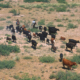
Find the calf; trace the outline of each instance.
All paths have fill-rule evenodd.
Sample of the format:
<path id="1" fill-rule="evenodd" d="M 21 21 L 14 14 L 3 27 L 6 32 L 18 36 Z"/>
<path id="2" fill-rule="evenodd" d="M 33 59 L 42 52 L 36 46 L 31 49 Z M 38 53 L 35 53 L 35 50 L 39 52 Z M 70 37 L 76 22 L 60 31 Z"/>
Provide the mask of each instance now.
<path id="1" fill-rule="evenodd" d="M 16 42 L 16 36 L 14 35 L 12 35 L 13 42 Z"/>
<path id="2" fill-rule="evenodd" d="M 61 36 L 60 39 L 61 40 L 66 40 L 66 38 Z"/>
<path id="3" fill-rule="evenodd" d="M 35 40 L 30 41 L 32 42 L 32 46 L 35 50 L 36 49 L 37 43 Z"/>
<path id="4" fill-rule="evenodd" d="M 52 44 L 51 50 L 53 50 L 55 52 L 57 49 L 58 48 L 53 45 L 55 44 Z"/>
<path id="5" fill-rule="evenodd" d="M 56 36 L 53 34 L 51 34 L 51 38 L 54 38 L 54 40 Z"/>
<path id="6" fill-rule="evenodd" d="M 39 30 L 42 31 L 42 26 L 39 26 Z"/>
<path id="7" fill-rule="evenodd" d="M 32 35 L 31 37 L 30 33 L 28 36 L 29 42 L 31 42 Z"/>
<path id="8" fill-rule="evenodd" d="M 61 53 L 60 53 L 60 60 L 61 62 L 63 58 L 63 54 Z"/>
<path id="9" fill-rule="evenodd" d="M 50 41 L 48 38 L 46 41 L 49 45 Z"/>
<path id="10" fill-rule="evenodd" d="M 12 39 L 8 37 L 6 38 L 6 42 L 9 41 L 13 40 Z"/>
<path id="11" fill-rule="evenodd" d="M 51 43 L 54 44 L 55 43 L 55 39 L 53 38 L 51 38 Z"/>
<path id="12" fill-rule="evenodd" d="M 11 32 L 15 33 L 15 31 L 14 26 L 11 31 Z"/>
<path id="13" fill-rule="evenodd" d="M 13 25 L 9 25 L 11 26 L 8 26 L 8 27 L 10 31 L 12 27 L 13 29 Z"/>
<path id="14" fill-rule="evenodd" d="M 36 37 L 37 36 L 36 33 L 33 33 L 33 36 Z"/>
<path id="15" fill-rule="evenodd" d="M 68 66 L 68 67 L 71 71 L 71 67 L 74 65 L 78 66 L 77 65 L 76 62 L 72 62 L 64 58 L 63 57 L 62 64 L 63 62 L 63 67 L 65 67 L 65 65 Z"/>

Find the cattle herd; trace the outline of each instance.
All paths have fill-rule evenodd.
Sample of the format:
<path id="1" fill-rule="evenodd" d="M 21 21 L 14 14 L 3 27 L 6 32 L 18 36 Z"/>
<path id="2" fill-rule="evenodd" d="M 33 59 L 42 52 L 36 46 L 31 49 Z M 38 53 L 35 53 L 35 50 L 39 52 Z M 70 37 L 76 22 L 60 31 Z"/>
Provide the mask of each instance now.
<path id="1" fill-rule="evenodd" d="M 21 36 L 22 32 L 24 36 L 25 35 L 29 42 L 32 43 L 32 47 L 35 49 L 36 49 L 38 42 L 37 44 L 36 40 L 32 40 L 32 37 L 37 38 L 37 36 L 40 40 L 40 41 L 44 42 L 43 41 L 49 44 L 51 43 L 51 51 L 52 49 L 55 53 L 57 49 L 57 47 L 55 47 L 55 44 L 54 46 L 56 35 L 54 34 L 58 32 L 56 31 L 60 31 L 60 30 L 54 27 L 48 27 L 48 32 L 46 27 L 43 28 L 42 26 L 39 26 L 39 28 L 40 32 L 37 33 L 33 32 L 33 33 L 29 30 L 26 29 L 25 25 L 22 25 L 21 28 L 18 24 L 16 27 L 16 29 L 14 29 L 13 25 L 9 25 L 11 26 L 7 26 L 6 29 L 6 30 L 10 30 L 12 33 L 12 38 L 8 37 L 7 36 L 6 41 L 10 41 L 14 40 L 12 41 L 16 43 L 16 39 L 17 41 L 16 37 L 15 32 L 20 34 Z M 63 61 L 63 68 L 65 64 L 66 65 L 71 69 L 72 64 L 73 65 L 78 65 L 74 62 L 72 62 L 64 58 L 63 59 L 63 55 L 61 52 L 60 57 L 61 61 Z M 66 43 L 66 51 L 68 47 L 69 48 L 71 49 L 72 52 L 72 49 L 76 46 L 78 45 L 76 44 L 80 42 L 78 41 L 73 39 L 69 39 L 69 41 L 70 42 Z M 66 40 L 66 38 L 62 36 L 61 35 L 60 40 Z M 47 38 L 47 35 L 50 35 L 51 37 L 51 39 Z M 34 26 L 33 28 L 35 28 Z"/>

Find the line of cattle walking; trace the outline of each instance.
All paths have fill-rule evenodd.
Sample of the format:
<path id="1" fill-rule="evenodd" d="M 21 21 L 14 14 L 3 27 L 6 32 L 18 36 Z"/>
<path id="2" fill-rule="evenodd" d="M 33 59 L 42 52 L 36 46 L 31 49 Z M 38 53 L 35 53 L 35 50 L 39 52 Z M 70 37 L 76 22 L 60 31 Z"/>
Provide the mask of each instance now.
<path id="1" fill-rule="evenodd" d="M 14 33 L 13 35 L 12 33 L 12 38 L 12 39 L 8 37 L 7 36 L 6 41 L 11 40 L 13 39 L 13 43 L 15 41 L 16 43 L 16 38 L 15 34 L 14 36 L 16 30 L 17 33 L 18 31 L 20 35 L 23 31 L 23 35 L 26 35 L 27 39 L 28 37 L 29 42 L 32 42 L 32 46 L 35 50 L 36 49 L 37 43 L 35 40 L 31 40 L 32 38 L 32 36 L 36 38 L 37 37 L 39 37 L 42 42 L 46 40 L 46 41 L 49 45 L 50 42 L 52 44 L 51 49 L 53 49 L 54 53 L 57 49 L 58 48 L 54 46 L 56 35 L 54 35 L 54 33 L 58 33 L 56 32 L 60 30 L 54 27 L 48 27 L 48 32 L 47 33 L 47 28 L 45 27 L 44 26 L 44 31 L 42 31 L 42 26 L 39 26 L 39 31 L 40 29 L 41 33 L 33 33 L 33 35 L 31 35 L 31 31 L 26 29 L 25 25 L 20 26 L 22 27 L 17 26 L 15 30 L 14 28 L 13 25 L 9 25 L 11 26 L 7 26 L 6 28 L 8 31 L 8 29 L 12 31 L 10 32 Z M 68 47 L 69 48 L 71 49 L 72 52 L 72 49 L 78 44 L 76 43 L 80 43 L 79 41 L 73 39 L 69 39 L 69 41 L 70 42 L 66 43 L 66 51 Z M 63 58 L 63 54 L 60 54 L 61 62 L 63 59 L 63 66 L 66 65 L 71 69 L 71 66 L 74 65 L 78 65 L 74 62 L 72 62 Z M 49 31 L 49 35 L 51 35 L 51 40 L 47 38 L 48 33 Z M 61 40 L 66 40 L 66 38 L 61 36 L 60 39 Z"/>

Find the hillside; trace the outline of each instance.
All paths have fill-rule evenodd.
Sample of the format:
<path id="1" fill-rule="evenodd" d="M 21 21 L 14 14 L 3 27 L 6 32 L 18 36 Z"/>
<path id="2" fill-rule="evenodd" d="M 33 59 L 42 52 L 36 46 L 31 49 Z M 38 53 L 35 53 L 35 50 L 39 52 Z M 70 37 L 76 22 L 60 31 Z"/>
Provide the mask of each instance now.
<path id="1" fill-rule="evenodd" d="M 11 52 L 10 51 L 10 55 L 6 56 L 0 54 L 0 61 L 7 60 L 11 60 L 15 61 L 15 65 L 14 67 L 10 69 L 4 68 L 5 69 L 0 69 L 0 80 L 24 80 L 27 78 L 23 79 L 21 79 L 22 77 L 22 76 L 26 75 L 30 77 L 30 78 L 33 76 L 39 77 L 42 79 L 41 80 L 58 80 L 56 79 L 51 79 L 49 78 L 52 73 L 56 74 L 60 70 L 64 72 L 68 71 L 73 72 L 80 73 L 80 64 L 78 64 L 77 68 L 72 70 L 73 71 L 66 69 L 61 68 L 63 67 L 62 62 L 59 61 L 60 58 L 59 57 L 60 53 L 63 53 L 65 59 L 66 58 L 72 58 L 75 54 L 80 55 L 80 43 L 77 43 L 77 47 L 74 47 L 73 49 L 73 53 L 70 52 L 65 50 L 66 48 L 66 44 L 64 43 L 67 43 L 69 39 L 75 39 L 80 41 L 80 0 L 73 0 L 75 1 L 70 0 L 66 0 L 67 4 L 62 3 L 58 3 L 56 0 L 52 0 L 49 2 L 48 3 L 38 2 L 26 3 L 22 1 L 24 0 L 3 0 L 5 1 L 0 1 L 0 41 L 0 45 L 3 44 L 14 46 L 16 45 L 19 46 L 20 50 L 20 52 L 19 53 Z M 12 34 L 11 31 L 7 30 L 6 31 L 6 26 L 13 24 L 14 28 L 16 28 L 16 21 L 18 18 L 20 22 L 20 26 L 25 25 L 27 29 L 32 27 L 31 25 L 33 20 L 35 19 L 37 24 L 35 25 L 37 26 L 42 25 L 43 28 L 45 25 L 48 29 L 48 26 L 54 26 L 60 30 L 61 31 L 57 31 L 55 42 L 55 46 L 58 48 L 56 52 L 52 52 L 51 49 L 51 42 L 49 46 L 44 42 L 42 42 L 37 38 L 32 37 L 32 39 L 36 40 L 38 42 L 37 47 L 37 48 L 35 51 L 32 47 L 31 48 L 32 44 L 28 42 L 26 38 L 23 34 L 19 35 L 19 33 L 15 33 L 17 39 L 17 43 L 13 43 L 12 41 L 10 45 L 7 41 L 6 43 L 6 38 L 9 34 L 10 38 Z M 42 56 L 50 56 L 54 58 L 55 58 L 55 62 L 51 63 L 43 63 L 38 59 Z M 66 40 L 65 41 L 61 41 L 60 38 L 62 36 L 66 38 Z M 24 59 L 24 57 L 29 57 L 33 59 Z M 51 39 L 51 36 L 50 35 L 46 36 L 50 39 Z M 1 4 L 5 4 L 9 6 L 5 7 L 5 5 L 1 5 Z M 35 80 L 40 80 L 40 79 L 34 79 Z M 33 80 L 33 79 L 29 79 L 29 80 Z M 4 50 L 3 53 L 5 50 L 4 48 Z M 26 74 L 27 73 L 29 74 Z"/>

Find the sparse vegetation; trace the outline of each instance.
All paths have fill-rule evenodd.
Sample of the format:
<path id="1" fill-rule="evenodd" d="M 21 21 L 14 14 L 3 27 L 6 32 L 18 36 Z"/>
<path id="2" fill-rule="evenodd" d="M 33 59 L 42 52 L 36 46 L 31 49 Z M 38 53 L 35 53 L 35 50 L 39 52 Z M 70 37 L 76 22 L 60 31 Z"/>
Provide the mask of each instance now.
<path id="1" fill-rule="evenodd" d="M 12 17 L 8 16 L 7 16 L 8 19 Z"/>
<path id="2" fill-rule="evenodd" d="M 26 56 L 22 59 L 32 59 L 32 57 Z"/>
<path id="3" fill-rule="evenodd" d="M 9 2 L 5 4 L 1 3 L 0 2 L 0 7 L 5 8 L 11 8 L 10 3 Z"/>
<path id="4" fill-rule="evenodd" d="M 45 25 L 45 19 L 41 19 L 38 23 L 38 25 Z"/>
<path id="5" fill-rule="evenodd" d="M 60 27 L 64 27 L 63 24 L 59 24 L 56 26 Z"/>
<path id="6" fill-rule="evenodd" d="M 71 23 L 69 23 L 67 29 L 73 29 L 78 27 L 78 26 Z"/>
<path id="7" fill-rule="evenodd" d="M 55 75 L 53 74 L 51 74 L 49 78 L 51 79 L 55 78 Z"/>
<path id="8" fill-rule="evenodd" d="M 61 45 L 60 48 L 65 48 L 65 45 Z"/>
<path id="9" fill-rule="evenodd" d="M 49 2 L 49 0 L 24 0 L 24 2 L 36 2 L 34 1 L 39 2 Z"/>
<path id="10" fill-rule="evenodd" d="M 77 47 L 76 52 L 80 53 L 80 49 L 78 48 Z"/>
<path id="11" fill-rule="evenodd" d="M 5 28 L 2 26 L 0 26 L 0 30 L 3 30 Z"/>
<path id="12" fill-rule="evenodd" d="M 12 14 L 17 15 L 17 11 L 14 9 L 13 9 L 8 12 L 10 13 L 14 13 Z"/>
<path id="13" fill-rule="evenodd" d="M 18 56 L 17 55 L 15 60 L 17 61 L 20 61 L 20 57 Z"/>
<path id="14" fill-rule="evenodd" d="M 56 80 L 79 80 L 80 79 L 80 75 L 74 72 L 68 71 L 67 72 L 59 71 L 55 76 Z"/>
<path id="15" fill-rule="evenodd" d="M 8 55 L 12 52 L 19 53 L 20 51 L 19 47 L 16 45 L 17 46 L 5 45 L 1 44 L 0 47 L 0 55 L 4 55 L 4 56 Z"/>
<path id="16" fill-rule="evenodd" d="M 70 60 L 79 64 L 80 64 L 80 55 L 74 55 Z"/>
<path id="17" fill-rule="evenodd" d="M 40 62 L 45 63 L 52 63 L 56 60 L 55 59 L 54 57 L 47 56 L 43 56 L 39 58 Z"/>
<path id="18" fill-rule="evenodd" d="M 7 20 L 4 18 L 0 18 L 0 22 L 1 21 Z"/>
<path id="19" fill-rule="evenodd" d="M 8 44 L 12 44 L 12 41 L 8 41 Z"/>
<path id="20" fill-rule="evenodd" d="M 11 60 L 8 61 L 6 60 L 2 61 L 0 61 L 0 69 L 6 68 L 9 69 L 13 68 L 15 66 L 15 62 Z"/>
<path id="21" fill-rule="evenodd" d="M 10 37 L 12 35 L 6 34 L 5 35 L 5 36 Z"/>
<path id="22" fill-rule="evenodd" d="M 61 19 L 58 19 L 55 21 L 60 22 L 61 22 Z"/>
<path id="23" fill-rule="evenodd" d="M 50 22 L 45 26 L 49 27 L 50 26 L 54 26 L 53 23 L 54 22 Z"/>
<path id="24" fill-rule="evenodd" d="M 66 3 L 66 0 L 56 0 L 60 3 Z"/>

